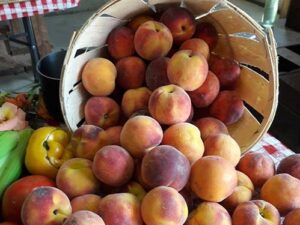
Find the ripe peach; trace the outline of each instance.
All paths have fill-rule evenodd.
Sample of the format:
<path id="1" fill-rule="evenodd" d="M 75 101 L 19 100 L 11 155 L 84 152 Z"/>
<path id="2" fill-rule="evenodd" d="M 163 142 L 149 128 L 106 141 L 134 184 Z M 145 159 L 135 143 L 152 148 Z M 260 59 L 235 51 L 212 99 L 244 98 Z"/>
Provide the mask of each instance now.
<path id="1" fill-rule="evenodd" d="M 159 186 L 168 186 L 173 188 L 179 191 L 185 186 L 189 178 L 190 170 L 190 165 L 188 159 L 179 151 L 175 148 L 169 145 L 161 145 L 154 148 L 145 155 L 142 161 L 141 168 L 141 176 L 143 181 L 148 187 L 153 188 Z"/>
<path id="2" fill-rule="evenodd" d="M 101 201 L 99 207 L 98 214 L 101 216 L 105 223 L 105 225 L 118 225 L 122 224 L 139 225 L 143 224 L 140 211 L 140 203 L 138 199 L 132 194 L 128 193 L 119 193 L 115 194 L 110 194 L 105 196 Z"/>
<path id="3" fill-rule="evenodd" d="M 214 49 L 217 44 L 218 40 L 218 34 L 216 29 L 211 23 L 207 22 L 201 22 L 196 25 L 196 30 L 194 36 L 194 38 L 199 38 L 203 40 L 208 44 L 210 51 Z"/>
<path id="4" fill-rule="evenodd" d="M 154 21 L 147 21 L 139 26 L 134 36 L 134 43 L 135 49 L 139 56 L 147 60 L 152 60 L 159 57 L 166 56 L 171 48 L 173 43 L 173 38 L 171 33 L 169 29 L 162 23 Z"/>
<path id="5" fill-rule="evenodd" d="M 170 187 L 163 186 L 159 186 L 151 190 L 147 193 L 143 199 L 141 206 L 141 211 L 142 217 L 145 223 L 146 224 L 175 225 L 182 225 L 186 221 L 188 214 L 188 208 L 186 203 L 183 197 L 174 189 Z"/>
<path id="6" fill-rule="evenodd" d="M 219 93 L 220 87 L 219 81 L 215 74 L 210 71 L 209 71 L 207 75 L 207 77 L 203 84 L 198 88 L 196 90 L 189 92 L 188 93 L 194 106 L 199 108 L 203 108 L 209 106 L 215 99 Z"/>
<path id="7" fill-rule="evenodd" d="M 136 31 L 140 25 L 148 21 L 153 20 L 154 20 L 151 16 L 145 15 L 139 15 L 135 17 L 126 25 L 130 28 L 135 32 L 136 32 Z"/>
<path id="8" fill-rule="evenodd" d="M 84 107 L 84 113 L 87 124 L 90 124 L 98 126 L 104 129 L 117 125 L 119 121 L 120 113 L 120 108 L 118 104 L 111 98 L 107 97 L 90 97 L 87 101 Z"/>
<path id="9" fill-rule="evenodd" d="M 275 174 L 275 165 L 273 161 L 270 157 L 270 156 L 264 153 L 258 152 L 248 152 L 241 158 L 239 164 L 238 162 L 237 169 L 240 171 L 244 173 L 250 178 L 253 183 L 255 187 L 261 187 L 265 182 L 267 180 Z"/>
<path id="10" fill-rule="evenodd" d="M 97 213 L 98 211 L 98 206 L 101 200 L 101 198 L 99 195 L 93 194 L 85 194 L 76 197 L 71 200 L 72 211 L 73 213 L 77 211 L 84 210 L 86 210 L 91 211 Z"/>
<path id="11" fill-rule="evenodd" d="M 170 83 L 177 85 L 181 87 L 187 91 L 193 91 L 200 87 L 205 81 L 208 73 L 208 64 L 206 60 L 203 55 L 194 53 L 190 50 L 180 50 L 173 55 L 170 60 L 167 69 L 167 73 Z"/>
<path id="12" fill-rule="evenodd" d="M 229 125 L 234 123 L 238 121 L 242 116 L 244 112 L 244 107 L 245 109 L 242 99 L 233 91 L 221 91 L 215 100 L 211 105 L 209 111 L 211 116 L 216 118 L 222 121 L 224 124 Z"/>
<path id="13" fill-rule="evenodd" d="M 162 86 L 154 90 L 150 96 L 148 108 L 151 115 L 154 118 L 161 124 L 170 125 L 181 122 L 185 122 L 189 118 L 191 111 L 191 102 L 190 98 L 186 92 L 180 87 L 176 85 L 165 85 L 167 86 Z"/>
<path id="14" fill-rule="evenodd" d="M 200 158 L 202 157 L 204 150 L 204 145 L 201 139 L 201 137 L 199 129 L 195 126 L 189 123 L 183 122 L 185 123 L 178 123 L 171 126 L 167 128 L 164 132 L 163 141 L 162 139 L 162 144 L 166 145 L 170 145 L 176 148 L 177 149 L 186 156 L 190 163 L 191 164 L 196 161 Z"/>
<path id="15" fill-rule="evenodd" d="M 87 159 L 79 158 L 73 158 L 64 162 L 59 169 L 56 177 L 56 181 L 57 187 L 61 190 L 71 199 L 78 196 L 85 194 L 89 194 L 96 193 L 99 187 L 99 183 L 97 179 L 94 175 L 92 169 L 92 161 Z M 74 180 L 79 181 L 74 186 Z"/>
<path id="16" fill-rule="evenodd" d="M 197 126 L 200 131 L 202 140 L 205 141 L 207 137 L 215 135 L 222 133 L 225 134 L 229 134 L 228 130 L 224 123 L 221 121 L 215 118 L 211 117 L 204 117 L 195 121 L 195 126 Z"/>
<path id="17" fill-rule="evenodd" d="M 94 225 L 105 225 L 105 224 L 101 217 L 95 213 L 87 210 L 81 210 L 73 213 L 64 221 L 62 225 L 75 225 L 73 224 L 80 225 L 87 225 L 85 224 Z"/>
<path id="18" fill-rule="evenodd" d="M 296 209 L 295 209 L 289 212 L 285 217 L 284 222 L 283 220 L 283 225 L 298 225 L 300 220 L 300 208 Z"/>
<path id="19" fill-rule="evenodd" d="M 205 149 L 204 154 L 205 156 L 210 155 L 215 155 L 220 156 L 232 163 L 233 166 L 235 167 L 238 163 L 240 159 L 241 155 L 241 151 L 239 146 L 237 142 L 229 135 L 225 134 L 217 134 L 219 135 L 210 136 L 206 138 L 204 143 Z"/>
<path id="20" fill-rule="evenodd" d="M 217 203 L 213 202 L 203 202 L 198 205 L 198 207 L 193 211 L 192 211 L 190 215 L 188 220 L 187 225 L 210 225 L 214 224 L 231 225 L 231 218 L 229 214 L 224 207 Z M 201 221 L 200 223 L 198 222 Z"/>
<path id="21" fill-rule="evenodd" d="M 96 152 L 93 162 L 92 168 L 95 175 L 100 181 L 106 184 L 114 187 L 118 187 L 128 182 L 131 178 L 133 174 L 134 166 L 134 162 L 132 158 L 128 152 L 123 148 L 119 146 L 115 145 L 109 145 L 103 147 Z"/>
<path id="22" fill-rule="evenodd" d="M 131 89 L 138 88 L 142 86 L 145 78 L 145 74 L 146 66 L 143 60 L 140 58 L 136 56 L 132 56 L 128 57 L 125 57 L 121 59 L 116 63 L 117 75 L 116 81 L 118 85 L 122 88 L 126 90 Z"/>
<path id="23" fill-rule="evenodd" d="M 234 167 L 230 162 L 219 156 L 204 156 L 196 161 L 192 166 L 191 170 L 190 181 L 190 185 L 192 190 L 196 195 L 202 199 L 207 201 L 220 202 L 226 198 L 233 193 L 234 189 L 237 185 L 237 175 L 236 171 Z"/>
<path id="24" fill-rule="evenodd" d="M 136 196 L 139 201 L 141 201 L 144 197 L 146 194 L 146 192 L 144 188 L 141 184 L 134 181 L 132 181 L 128 183 L 125 188 L 125 192 L 131 193 L 132 194 Z"/>
<path id="25" fill-rule="evenodd" d="M 164 23 L 170 30 L 172 34 L 174 41 L 175 44 L 179 44 L 186 40 L 191 38 L 195 32 L 196 26 L 196 24 L 195 19 L 193 15 L 188 9 L 181 7 L 170 7 L 161 15 L 160 22 Z"/>
<path id="26" fill-rule="evenodd" d="M 197 38 L 191 38 L 193 39 L 189 39 L 182 43 L 179 49 L 182 50 L 192 50 L 193 53 L 201 54 L 207 59 L 209 58 L 209 54 L 210 54 L 209 50 L 209 46 L 208 45 L 204 40 Z"/>
<path id="27" fill-rule="evenodd" d="M 287 157 L 281 160 L 277 168 L 277 173 L 287 173 L 299 179 L 300 181 L 300 154 L 294 154 L 292 155 Z"/>
<path id="28" fill-rule="evenodd" d="M 126 117 L 129 117 L 134 113 L 140 110 L 147 110 L 148 108 L 148 104 L 151 93 L 152 93 L 148 88 L 144 87 L 139 87 L 141 88 L 134 89 L 130 89 L 125 92 L 122 99 L 121 107 L 123 112 Z"/>
<path id="29" fill-rule="evenodd" d="M 139 158 L 143 156 L 147 152 L 161 143 L 163 136 L 163 132 L 161 127 L 159 123 L 154 119 L 148 116 L 139 115 L 131 118 L 127 120 L 122 129 L 120 137 L 120 141 L 122 146 L 134 157 Z"/>
<path id="30" fill-rule="evenodd" d="M 280 225 L 280 216 L 278 211 L 273 205 L 268 202 L 261 200 L 254 200 L 246 202 L 245 202 L 238 205 L 233 214 L 232 219 L 232 224 L 235 225 L 246 225 L 244 224 L 251 225 Z"/>
<path id="31" fill-rule="evenodd" d="M 134 46 L 134 33 L 130 28 L 123 26 L 119 26 L 111 31 L 107 39 L 108 49 L 108 51 L 113 58 L 116 59 L 120 59 L 124 57 L 131 56 L 133 55 L 135 51 Z"/>
<path id="32" fill-rule="evenodd" d="M 117 71 L 115 66 L 112 62 L 107 59 L 103 58 L 93 58 L 88 61 L 85 65 L 81 73 L 82 83 L 84 87 L 91 95 L 96 96 L 107 96 L 111 94 L 115 88 L 115 82 L 117 75 Z"/>
<path id="33" fill-rule="evenodd" d="M 260 198 L 273 204 L 278 210 L 282 216 L 297 208 L 300 208 L 300 180 L 288 174 L 284 173 L 282 174 L 278 174 L 271 177 L 265 182 L 261 189 Z"/>
<path id="34" fill-rule="evenodd" d="M 33 190 L 26 198 L 23 204 L 21 212 L 22 224 L 25 225 L 36 225 L 45 224 L 54 225 L 58 225 L 62 224 L 67 217 L 71 215 L 72 211 L 71 205 L 69 199 L 65 193 L 59 189 L 54 187 L 46 186 L 41 186 L 43 187 L 38 187 Z"/>
<path id="35" fill-rule="evenodd" d="M 146 69 L 145 78 L 146 86 L 152 91 L 161 86 L 167 85 L 170 84 L 170 83 L 167 76 L 167 69 L 168 63 L 170 59 L 167 57 L 159 57 L 159 58 L 152 60 L 148 65 Z"/>
<path id="36" fill-rule="evenodd" d="M 99 136 L 100 141 L 100 145 L 98 149 L 98 150 L 103 147 L 107 145 L 120 145 L 120 135 L 122 128 L 122 126 L 112 126 L 114 127 L 110 127 L 105 130 L 103 130 L 100 134 L 100 138 Z"/>

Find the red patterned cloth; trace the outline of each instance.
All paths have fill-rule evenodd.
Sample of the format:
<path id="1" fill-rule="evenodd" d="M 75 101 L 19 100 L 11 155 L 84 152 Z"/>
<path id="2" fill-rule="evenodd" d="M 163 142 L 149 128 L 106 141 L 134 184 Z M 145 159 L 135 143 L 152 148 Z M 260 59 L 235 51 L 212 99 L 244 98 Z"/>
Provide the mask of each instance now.
<path id="1" fill-rule="evenodd" d="M 30 0 L 26 1 L 17 3 L 0 4 L 0 21 L 2 21 L 14 19 L 42 14 L 55 11 L 69 9 L 67 8 L 72 8 L 78 6 L 80 0 Z"/>

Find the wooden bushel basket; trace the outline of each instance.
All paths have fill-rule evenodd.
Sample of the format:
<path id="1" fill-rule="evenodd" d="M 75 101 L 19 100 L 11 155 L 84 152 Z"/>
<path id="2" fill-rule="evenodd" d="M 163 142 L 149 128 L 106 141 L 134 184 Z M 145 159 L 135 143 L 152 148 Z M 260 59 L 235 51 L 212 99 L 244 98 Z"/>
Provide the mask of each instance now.
<path id="1" fill-rule="evenodd" d="M 80 30 L 73 35 L 65 58 L 60 85 L 60 101 L 65 122 L 69 129 L 73 131 L 84 123 L 84 118 L 83 107 L 89 95 L 84 89 L 81 82 L 81 71 L 84 65 L 89 59 L 102 55 L 106 52 L 106 40 L 111 30 L 116 27 L 127 22 L 136 15 L 152 11 L 157 12 L 171 5 L 180 5 L 189 9 L 193 12 L 197 21 L 210 21 L 216 28 L 219 35 L 219 40 L 217 45 L 213 52 L 222 56 L 233 58 L 239 62 L 241 66 L 241 75 L 236 90 L 244 101 L 246 106 L 245 112 L 240 120 L 228 127 L 231 135 L 240 145 L 242 152 L 249 150 L 253 145 L 257 143 L 268 130 L 273 120 L 277 106 L 278 94 L 278 67 L 276 46 L 271 28 L 264 31 L 261 26 L 243 11 L 226 0 L 139 0 L 111 0 L 100 8 L 83 26 Z"/>

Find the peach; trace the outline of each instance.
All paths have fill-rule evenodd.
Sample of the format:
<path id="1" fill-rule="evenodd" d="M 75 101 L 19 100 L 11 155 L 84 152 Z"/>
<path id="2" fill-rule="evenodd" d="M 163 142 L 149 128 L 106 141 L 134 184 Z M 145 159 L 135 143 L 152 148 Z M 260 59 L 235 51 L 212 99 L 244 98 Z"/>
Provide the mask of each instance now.
<path id="1" fill-rule="evenodd" d="M 66 194 L 58 188 L 47 186 L 41 186 L 43 187 L 38 187 L 33 190 L 26 198 L 23 204 L 21 212 L 22 224 L 25 225 L 36 225 L 45 224 L 54 225 L 58 225 L 62 224 L 67 217 L 71 215 L 72 211 L 70 201 Z"/>
<path id="2" fill-rule="evenodd" d="M 288 174 L 282 173 L 284 174 L 278 174 L 271 177 L 265 182 L 261 189 L 260 198 L 273 204 L 278 210 L 282 216 L 297 208 L 300 208 L 300 180 Z"/>
<path id="3" fill-rule="evenodd" d="M 105 224 L 101 217 L 95 213 L 87 210 L 81 210 L 73 213 L 64 221 L 62 225 L 75 225 L 73 224 L 80 225 L 87 225 L 85 224 L 94 225 L 105 225 Z"/>
<path id="4" fill-rule="evenodd" d="M 171 7 L 169 8 L 163 12 L 160 18 L 160 22 L 164 23 L 170 30 L 172 34 L 174 41 L 175 44 L 179 44 L 186 40 L 190 39 L 193 35 L 195 33 L 196 25 L 195 19 L 193 15 L 188 9 L 181 7 Z"/>
<path id="5" fill-rule="evenodd" d="M 170 125 L 181 122 L 185 122 L 189 117 L 191 113 L 191 107 L 192 107 L 190 98 L 186 92 L 180 87 L 176 85 L 170 85 L 162 86 L 154 90 L 150 96 L 148 108 L 150 113 L 153 118 L 157 120 L 161 124 Z"/>
<path id="6" fill-rule="evenodd" d="M 141 201 L 144 197 L 146 194 L 146 192 L 144 188 L 141 184 L 134 181 L 132 181 L 128 183 L 125 188 L 125 192 L 131 193 L 132 194 L 136 196 L 139 201 Z"/>
<path id="7" fill-rule="evenodd" d="M 209 71 L 207 75 L 207 77 L 203 84 L 198 88 L 196 90 L 189 92 L 188 93 L 194 106 L 198 108 L 203 108 L 209 106 L 215 99 L 219 93 L 220 87 L 219 81 L 215 74 L 210 71 Z"/>
<path id="8" fill-rule="evenodd" d="M 128 193 L 119 193 L 115 194 L 110 194 L 104 197 L 101 201 L 99 207 L 98 214 L 101 216 L 105 223 L 105 225 L 118 225 L 122 224 L 139 225 L 143 224 L 140 211 L 140 203 L 138 199 L 132 194 Z"/>
<path id="9" fill-rule="evenodd" d="M 270 156 L 264 153 L 260 152 L 248 152 L 241 158 L 237 166 L 238 170 L 244 173 L 250 178 L 253 183 L 255 187 L 261 187 L 265 182 L 267 180 L 275 174 L 275 165 L 273 161 Z"/>
<path id="10" fill-rule="evenodd" d="M 117 75 L 117 71 L 115 66 L 112 62 L 107 59 L 103 58 L 93 58 L 88 61 L 85 65 L 81 73 L 82 83 L 84 87 L 91 95 L 96 96 L 107 96 L 111 94 L 115 88 L 115 84 Z"/>
<path id="11" fill-rule="evenodd" d="M 120 186 L 128 182 L 131 178 L 133 174 L 134 167 L 134 163 L 133 159 L 127 151 L 123 148 L 119 146 L 115 145 L 107 145 L 98 150 L 95 155 L 92 166 L 93 172 L 98 179 L 102 182 L 106 184 L 111 186 L 116 187 Z"/>
<path id="12" fill-rule="evenodd" d="M 238 205 L 233 214 L 232 219 L 232 224 L 235 225 L 246 225 L 244 224 L 251 225 L 280 225 L 280 216 L 278 211 L 273 205 L 268 202 L 261 200 L 254 200 L 246 202 L 245 202 Z"/>
<path id="13" fill-rule="evenodd" d="M 207 61 L 204 56 L 200 54 L 194 53 L 190 50 L 180 50 L 175 53 L 171 58 L 168 65 L 167 69 L 167 73 L 170 83 L 177 85 L 181 87 L 187 91 L 193 91 L 200 87 L 205 81 L 208 73 L 208 65 Z"/>
<path id="14" fill-rule="evenodd" d="M 241 98 L 233 91 L 221 91 L 215 100 L 211 105 L 209 111 L 211 116 L 216 118 L 222 121 L 225 125 L 229 125 L 234 123 L 238 121 L 242 116 L 244 112 L 244 104 Z"/>
<path id="15" fill-rule="evenodd" d="M 134 33 L 130 28 L 123 26 L 119 26 L 112 30 L 109 35 L 107 39 L 108 51 L 113 58 L 116 59 L 120 59 L 124 57 L 131 56 L 135 53 L 134 44 Z"/>
<path id="16" fill-rule="evenodd" d="M 224 200 L 223 199 L 222 205 L 231 213 L 233 212 L 236 207 L 240 204 L 251 200 L 254 193 L 254 186 L 252 182 L 249 177 L 245 174 L 239 171 L 237 171 L 238 181 L 237 187 L 234 189 L 233 193 Z"/>
<path id="17" fill-rule="evenodd" d="M 189 181 L 192 191 L 200 198 L 207 201 L 220 202 L 226 198 L 233 193 L 234 189 L 237 185 L 238 180 L 236 171 L 234 167 L 230 162 L 219 156 L 204 156 L 196 161 L 192 166 L 191 169 L 190 181 Z"/>
<path id="18" fill-rule="evenodd" d="M 186 203 L 183 197 L 174 189 L 170 187 L 163 186 L 159 186 L 151 190 L 147 193 L 143 199 L 141 206 L 141 211 L 142 217 L 146 225 L 154 224 L 167 225 L 182 225 L 186 221 L 188 214 L 188 208 Z"/>
<path id="19" fill-rule="evenodd" d="M 167 57 L 159 57 L 159 58 L 152 60 L 148 65 L 146 69 L 145 78 L 146 86 L 152 91 L 161 86 L 167 85 L 170 84 L 170 83 L 167 76 L 167 69 L 168 63 L 170 59 Z"/>
<path id="20" fill-rule="evenodd" d="M 126 117 L 129 117 L 134 113 L 140 110 L 147 110 L 148 108 L 148 104 L 151 93 L 152 93 L 148 88 L 144 87 L 139 87 L 141 88 L 127 90 L 124 94 L 122 100 L 121 107 L 123 112 Z"/>
<path id="21" fill-rule="evenodd" d="M 135 56 L 131 56 L 129 57 L 125 57 L 121 59 L 116 63 L 117 75 L 116 81 L 119 86 L 125 90 L 137 88 L 142 86 L 144 82 L 146 66 L 144 62 L 141 58 Z"/>
<path id="22" fill-rule="evenodd" d="M 298 225 L 300 220 L 300 208 L 296 209 L 295 209 L 289 212 L 285 217 L 283 223 L 283 225 Z"/>
<path id="23" fill-rule="evenodd" d="M 140 56 L 144 59 L 148 60 L 152 60 L 156 58 L 166 56 L 171 48 L 173 43 L 173 38 L 171 33 L 167 26 L 162 23 L 154 21 L 147 21 L 139 26 L 134 36 L 134 43 L 135 49 L 139 56 Z"/>
<path id="24" fill-rule="evenodd" d="M 87 124 L 90 124 L 101 127 L 101 128 L 105 129 L 118 124 L 120 115 L 120 108 L 118 104 L 111 98 L 107 97 L 90 97 L 87 101 L 84 107 L 84 113 Z"/>
<path id="25" fill-rule="evenodd" d="M 99 183 L 92 170 L 92 161 L 87 159 L 79 158 L 73 158 L 64 162 L 59 169 L 56 177 L 56 181 L 57 187 L 61 190 L 71 199 L 80 195 L 96 193 L 99 187 Z M 79 181 L 74 186 L 74 180 Z"/>
<path id="26" fill-rule="evenodd" d="M 287 173 L 291 175 L 300 180 L 300 154 L 295 154 L 288 156 L 281 160 L 277 168 L 277 173 Z"/>
<path id="27" fill-rule="evenodd" d="M 232 163 L 234 167 L 239 163 L 241 155 L 241 151 L 239 146 L 237 142 L 229 135 L 225 134 L 217 134 L 219 135 L 210 136 L 206 138 L 204 144 L 205 148 L 204 155 L 206 156 L 211 155 L 215 155 L 220 156 Z"/>
<path id="28" fill-rule="evenodd" d="M 122 129 L 120 136 L 120 140 L 121 144 L 133 157 L 140 158 L 148 151 L 160 144 L 162 140 L 163 136 L 163 131 L 159 123 L 154 119 L 148 116 L 138 115 L 127 120 Z"/>
<path id="29" fill-rule="evenodd" d="M 193 39 L 189 39 L 182 43 L 179 49 L 182 50 L 192 50 L 192 52 L 197 54 L 201 54 L 207 59 L 209 58 L 209 54 L 210 54 L 209 50 L 209 46 L 208 45 L 204 40 L 197 38 L 191 38 Z"/>
<path id="30" fill-rule="evenodd" d="M 190 215 L 188 220 L 187 225 L 208 225 L 217 224 L 228 225 L 232 225 L 231 220 L 231 218 L 229 214 L 224 207 L 217 203 L 213 202 L 203 202 L 198 205 L 198 207 L 193 211 L 192 211 Z M 200 223 L 198 222 L 201 221 Z"/>
<path id="31" fill-rule="evenodd" d="M 239 64 L 235 60 L 227 58 L 218 58 L 220 59 L 213 61 L 215 62 L 211 64 L 210 68 L 213 73 L 215 73 L 218 78 L 219 79 L 221 88 L 232 89 L 238 80 L 240 76 L 240 68 Z"/>
<path id="32" fill-rule="evenodd" d="M 166 145 L 170 145 L 174 147 L 184 154 L 190 162 L 190 164 L 194 163 L 196 161 L 200 158 L 202 157 L 204 150 L 204 145 L 202 140 L 201 137 L 199 129 L 195 126 L 189 123 L 183 122 L 185 123 L 179 123 L 172 125 L 165 130 L 162 142 L 162 144 Z"/>
<path id="33" fill-rule="evenodd" d="M 167 145 L 161 145 L 154 148 L 146 154 L 143 158 L 141 166 L 141 176 L 143 181 L 148 187 L 153 188 L 159 186 L 168 186 L 173 188 L 179 191 L 186 185 L 189 178 L 190 170 L 190 165 L 188 159 L 179 151 L 175 148 L 171 146 Z"/>
<path id="34" fill-rule="evenodd" d="M 216 29 L 211 23 L 207 22 L 201 22 L 196 25 L 196 30 L 194 36 L 194 38 L 199 38 L 203 40 L 208 44 L 210 51 L 214 49 L 217 44 L 218 40 L 218 34 Z"/>
<path id="35" fill-rule="evenodd" d="M 98 149 L 98 150 L 103 147 L 107 145 L 120 145 L 120 135 L 122 128 L 122 126 L 112 126 L 114 127 L 110 127 L 105 130 L 103 130 L 100 134 L 100 138 L 99 136 L 100 141 L 100 145 Z"/>
<path id="36" fill-rule="evenodd" d="M 202 140 L 205 141 L 207 137 L 223 133 L 224 134 L 229 134 L 228 130 L 225 124 L 221 121 L 215 118 L 211 117 L 204 117 L 195 121 L 195 126 L 197 126 L 200 131 Z"/>
<path id="37" fill-rule="evenodd" d="M 98 211 L 98 205 L 100 204 L 101 198 L 99 195 L 93 194 L 85 194 L 76 197 L 71 200 L 72 211 L 73 213 L 77 211 L 84 210 L 93 211 L 91 212 L 97 213 Z"/>
<path id="38" fill-rule="evenodd" d="M 136 32 L 136 31 L 140 25 L 148 21 L 153 20 L 154 20 L 151 16 L 145 15 L 139 15 L 135 17 L 126 25 L 130 28 L 135 32 Z"/>

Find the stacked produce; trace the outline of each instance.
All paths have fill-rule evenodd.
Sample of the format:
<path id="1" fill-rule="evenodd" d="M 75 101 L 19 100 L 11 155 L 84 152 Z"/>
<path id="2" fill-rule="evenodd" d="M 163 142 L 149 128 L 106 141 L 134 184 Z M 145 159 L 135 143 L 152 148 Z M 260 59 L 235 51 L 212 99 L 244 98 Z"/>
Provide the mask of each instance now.
<path id="1" fill-rule="evenodd" d="M 171 7 L 160 14 L 159 18 L 146 15 L 140 15 L 134 18 L 127 24 L 115 28 L 107 38 L 107 48 L 109 57 L 100 57 L 89 60 L 82 69 L 82 82 L 90 97 L 84 105 L 85 123 L 71 133 L 60 127 L 41 127 L 33 132 L 26 148 L 24 164 L 29 174 L 8 186 L 2 198 L 2 219 L 21 225 L 60 225 L 84 224 L 95 225 L 143 225 L 185 225 L 280 225 L 280 217 L 286 217 L 284 225 L 296 225 L 300 219 L 300 183 L 299 176 L 300 160 L 299 155 L 293 155 L 283 160 L 277 169 L 269 156 L 262 153 L 250 152 L 241 157 L 240 145 L 230 136 L 227 126 L 235 123 L 242 118 L 245 106 L 235 90 L 240 74 L 239 64 L 235 60 L 212 54 L 218 40 L 217 30 L 208 22 L 197 23 L 189 10 L 179 7 Z"/>

